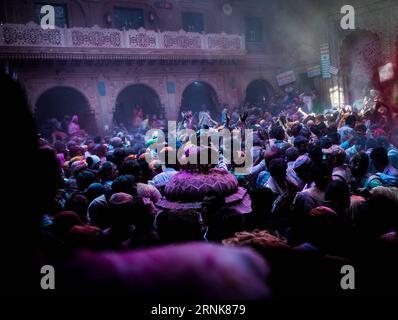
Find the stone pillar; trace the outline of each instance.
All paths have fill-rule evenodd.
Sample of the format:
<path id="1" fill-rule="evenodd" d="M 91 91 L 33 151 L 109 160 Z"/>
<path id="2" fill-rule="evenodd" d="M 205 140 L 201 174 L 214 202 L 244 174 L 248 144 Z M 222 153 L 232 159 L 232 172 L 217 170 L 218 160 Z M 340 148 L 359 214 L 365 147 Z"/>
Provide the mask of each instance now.
<path id="1" fill-rule="evenodd" d="M 112 109 L 110 95 L 110 88 L 109 81 L 101 75 L 97 78 L 98 101 L 99 101 L 98 110 L 99 115 L 97 119 L 97 126 L 99 133 L 103 134 L 112 127 L 112 116 L 113 118 Z"/>
<path id="2" fill-rule="evenodd" d="M 166 90 L 167 96 L 165 110 L 165 115 L 167 120 L 177 120 L 178 116 L 178 106 L 176 102 L 176 84 L 175 77 L 169 75 L 166 79 Z"/>

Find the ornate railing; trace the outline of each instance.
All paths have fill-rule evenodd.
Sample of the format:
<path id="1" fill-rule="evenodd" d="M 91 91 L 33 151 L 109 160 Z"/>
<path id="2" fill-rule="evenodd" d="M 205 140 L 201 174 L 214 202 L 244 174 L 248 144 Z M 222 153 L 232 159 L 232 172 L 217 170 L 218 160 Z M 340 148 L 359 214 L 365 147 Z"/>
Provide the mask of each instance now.
<path id="1" fill-rule="evenodd" d="M 245 41 L 243 36 L 239 35 L 232 35 L 223 33 L 219 34 L 208 34 L 194 33 L 182 31 L 175 32 L 171 31 L 159 32 L 144 29 L 132 30 L 127 30 L 107 29 L 96 26 L 89 28 L 57 28 L 49 30 L 42 29 L 38 24 L 31 22 L 25 25 L 23 24 L 4 24 L 0 26 L 0 46 L 19 47 L 45 47 L 68 48 L 101 48 L 134 49 L 152 49 L 165 50 L 169 49 L 202 50 L 208 50 L 212 52 L 229 51 L 245 51 Z"/>

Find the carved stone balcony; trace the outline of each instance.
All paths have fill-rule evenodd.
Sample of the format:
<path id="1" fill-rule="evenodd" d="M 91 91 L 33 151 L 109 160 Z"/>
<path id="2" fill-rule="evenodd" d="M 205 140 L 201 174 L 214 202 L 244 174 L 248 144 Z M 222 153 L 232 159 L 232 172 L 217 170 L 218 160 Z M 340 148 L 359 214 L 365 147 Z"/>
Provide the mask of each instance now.
<path id="1" fill-rule="evenodd" d="M 181 31 L 175 32 L 171 31 L 159 32 L 144 29 L 128 30 L 107 29 L 96 26 L 89 28 L 58 28 L 45 30 L 35 23 L 31 22 L 27 24 L 4 24 L 0 26 L 0 57 L 4 59 L 44 59 L 67 60 L 71 59 L 84 60 L 168 60 L 239 60 L 246 56 L 244 36 L 225 34 L 204 34 Z"/>

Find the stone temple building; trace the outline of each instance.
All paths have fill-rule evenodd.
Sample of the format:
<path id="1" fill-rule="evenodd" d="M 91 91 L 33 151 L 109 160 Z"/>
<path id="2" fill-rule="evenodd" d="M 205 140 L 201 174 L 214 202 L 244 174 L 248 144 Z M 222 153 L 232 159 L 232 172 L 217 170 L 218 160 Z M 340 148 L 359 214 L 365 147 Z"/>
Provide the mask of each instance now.
<path id="1" fill-rule="evenodd" d="M 132 106 L 141 105 L 146 113 L 177 120 L 180 111 L 188 108 L 198 111 L 204 103 L 214 114 L 218 114 L 224 103 L 235 106 L 246 102 L 261 102 L 291 84 L 301 90 L 317 89 L 325 106 L 349 104 L 362 96 L 364 88 L 380 84 L 380 80 L 374 81 L 374 70 L 389 63 L 396 69 L 398 38 L 398 2 L 394 0 L 377 1 L 355 0 L 350 2 L 355 10 L 355 29 L 343 30 L 340 24 L 344 1 L 294 0 L 281 1 L 275 0 L 114 0 L 3 0 L 0 7 L 0 64 L 18 78 L 26 88 L 29 100 L 39 124 L 51 117 L 61 118 L 66 114 L 78 114 L 83 127 L 90 131 L 102 131 L 116 122 L 130 123 Z M 55 8 L 55 29 L 43 29 L 40 25 L 43 14 L 39 11 L 47 3 Z M 396 99 L 397 88 L 392 81 L 382 89 L 387 99 Z M 334 68 L 321 73 L 318 68 L 325 62 Z M 328 58 L 322 62 L 325 52 Z"/>

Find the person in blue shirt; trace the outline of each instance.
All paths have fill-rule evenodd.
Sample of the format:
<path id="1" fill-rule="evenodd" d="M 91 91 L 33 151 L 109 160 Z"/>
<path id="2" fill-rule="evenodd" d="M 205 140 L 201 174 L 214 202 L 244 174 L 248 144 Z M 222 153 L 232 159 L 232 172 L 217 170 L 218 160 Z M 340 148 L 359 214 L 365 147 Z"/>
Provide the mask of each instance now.
<path id="1" fill-rule="evenodd" d="M 386 149 L 387 151 L 387 155 L 389 160 L 389 164 L 396 169 L 398 169 L 398 150 L 392 146 L 388 140 L 385 136 L 381 136 L 377 138 L 377 145 Z"/>
<path id="2" fill-rule="evenodd" d="M 356 118 L 354 115 L 350 115 L 346 118 L 345 123 L 345 125 L 338 130 L 338 134 L 339 133 L 341 138 L 341 142 L 343 142 L 347 140 L 352 136 L 355 134 L 355 130 L 354 130 L 356 122 Z"/>

